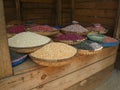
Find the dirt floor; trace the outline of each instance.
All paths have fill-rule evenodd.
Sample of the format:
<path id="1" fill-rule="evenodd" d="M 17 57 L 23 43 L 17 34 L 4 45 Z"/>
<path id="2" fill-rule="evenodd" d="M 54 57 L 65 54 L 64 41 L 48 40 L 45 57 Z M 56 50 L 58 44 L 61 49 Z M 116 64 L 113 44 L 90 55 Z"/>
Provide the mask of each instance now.
<path id="1" fill-rule="evenodd" d="M 120 71 L 116 70 L 114 70 L 111 77 L 99 86 L 94 90 L 120 90 Z"/>

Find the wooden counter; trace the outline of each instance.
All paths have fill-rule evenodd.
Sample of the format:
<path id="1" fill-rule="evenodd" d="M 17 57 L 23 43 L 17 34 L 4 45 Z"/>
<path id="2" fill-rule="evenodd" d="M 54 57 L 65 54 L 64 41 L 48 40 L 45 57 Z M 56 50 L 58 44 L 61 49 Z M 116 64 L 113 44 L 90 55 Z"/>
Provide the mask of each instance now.
<path id="1" fill-rule="evenodd" d="M 35 90 L 62 90 L 66 89 L 75 84 L 91 76 L 92 76 L 98 72 L 105 69 L 106 68 L 114 64 L 116 58 L 117 48 L 118 47 L 111 47 L 109 48 L 105 48 L 101 50 L 101 51 L 94 55 L 88 55 L 90 56 L 85 55 L 81 55 L 77 54 L 77 56 L 73 58 L 73 60 L 71 64 L 65 66 L 59 67 L 49 67 L 39 66 L 34 63 L 30 60 L 28 60 L 22 64 L 18 66 L 13 68 L 14 74 L 13 76 L 0 80 L 0 90 L 30 90 L 28 89 Z"/>

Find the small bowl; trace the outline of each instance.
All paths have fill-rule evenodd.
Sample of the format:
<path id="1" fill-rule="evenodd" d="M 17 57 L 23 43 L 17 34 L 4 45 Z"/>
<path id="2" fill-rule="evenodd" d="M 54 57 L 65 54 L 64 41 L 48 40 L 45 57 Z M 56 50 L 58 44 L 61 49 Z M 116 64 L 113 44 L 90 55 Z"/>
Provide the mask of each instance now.
<path id="1" fill-rule="evenodd" d="M 14 67 L 24 62 L 26 59 L 28 55 L 25 55 L 17 59 L 13 60 L 12 61 L 12 66 Z"/>

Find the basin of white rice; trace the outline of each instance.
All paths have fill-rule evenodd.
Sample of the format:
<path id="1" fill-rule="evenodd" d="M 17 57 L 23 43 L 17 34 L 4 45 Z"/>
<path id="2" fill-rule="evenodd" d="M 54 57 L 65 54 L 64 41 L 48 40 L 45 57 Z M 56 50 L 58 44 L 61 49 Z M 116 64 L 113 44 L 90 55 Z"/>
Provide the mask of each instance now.
<path id="1" fill-rule="evenodd" d="M 52 40 L 48 37 L 34 33 L 30 32 L 23 32 L 18 34 L 17 34 L 14 36 L 8 39 L 8 43 L 9 47 L 18 48 L 27 48 L 40 46 L 48 43 Z"/>

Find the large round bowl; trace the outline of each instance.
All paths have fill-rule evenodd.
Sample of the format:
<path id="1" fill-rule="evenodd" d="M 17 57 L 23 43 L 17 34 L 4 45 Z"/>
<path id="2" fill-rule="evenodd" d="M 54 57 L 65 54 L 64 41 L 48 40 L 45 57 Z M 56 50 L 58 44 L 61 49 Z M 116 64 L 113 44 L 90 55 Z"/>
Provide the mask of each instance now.
<path id="1" fill-rule="evenodd" d="M 63 66 L 69 64 L 73 61 L 75 56 L 76 56 L 77 52 L 76 53 L 75 55 L 71 57 L 66 59 L 56 60 L 49 60 L 39 59 L 34 57 L 30 55 L 29 55 L 32 61 L 39 65 L 52 67 L 56 67 Z"/>

